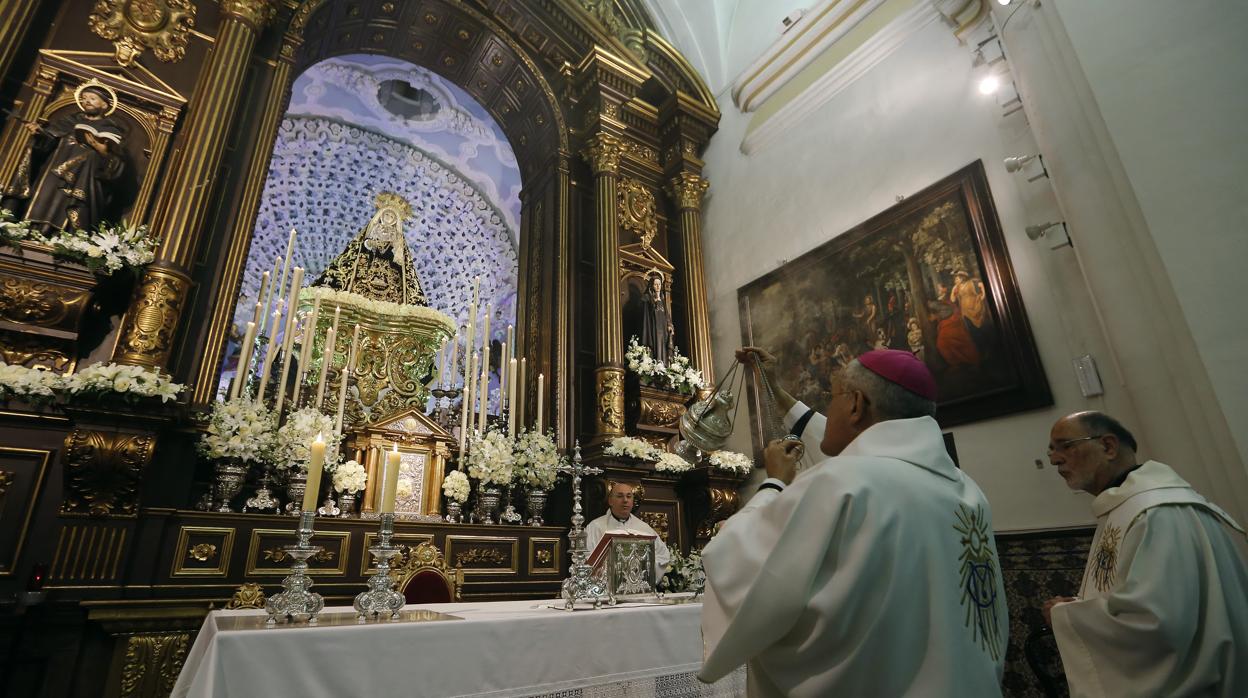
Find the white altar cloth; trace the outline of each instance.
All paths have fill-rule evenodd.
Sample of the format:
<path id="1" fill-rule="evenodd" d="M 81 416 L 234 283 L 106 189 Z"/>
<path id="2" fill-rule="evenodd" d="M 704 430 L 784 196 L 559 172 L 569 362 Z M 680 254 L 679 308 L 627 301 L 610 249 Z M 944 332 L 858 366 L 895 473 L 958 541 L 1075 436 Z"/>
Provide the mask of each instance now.
<path id="1" fill-rule="evenodd" d="M 494 698 L 552 695 L 563 697 L 630 696 L 744 696 L 744 668 L 713 685 L 700 684 L 694 676 L 701 662 L 700 603 L 672 605 L 622 604 L 614 608 L 570 612 L 543 607 L 549 602 L 527 601 L 433 604 L 406 607 L 458 616 L 461 620 L 311 627 L 229 630 L 227 616 L 263 615 L 263 611 L 214 611 L 208 615 L 185 662 L 172 695 L 176 698 L 239 698 L 293 696 L 304 698 L 357 696 L 361 698 L 483 696 Z M 324 613 L 346 612 L 349 608 L 326 608 Z"/>

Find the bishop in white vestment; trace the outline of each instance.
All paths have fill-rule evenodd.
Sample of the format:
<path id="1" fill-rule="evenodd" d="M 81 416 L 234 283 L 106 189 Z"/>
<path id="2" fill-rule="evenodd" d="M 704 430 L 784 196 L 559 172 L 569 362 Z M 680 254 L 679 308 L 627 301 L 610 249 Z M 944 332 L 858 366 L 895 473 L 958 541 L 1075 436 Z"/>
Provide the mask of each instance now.
<path id="1" fill-rule="evenodd" d="M 807 420 L 826 427 L 821 452 L 836 455 L 795 477 L 785 472 L 776 453 L 798 460 L 791 446 L 775 441 L 766 454 L 769 478 L 745 507 L 730 519 L 702 552 L 708 587 L 703 609 L 704 663 L 698 678 L 711 683 L 747 663 L 750 696 L 995 696 L 999 694 L 1008 636 L 1008 618 L 989 505 L 979 487 L 951 462 L 933 413 L 936 386 L 926 368 L 909 353 L 885 350 L 865 353 L 836 378 L 827 417 Z M 894 418 L 886 411 L 908 404 L 920 404 L 925 416 Z M 788 420 L 808 410 L 798 402 Z"/>
<path id="2" fill-rule="evenodd" d="M 1135 467 L 1134 438 L 1126 431 L 1120 440 L 1101 413 L 1084 413 L 1059 420 L 1051 439 L 1051 459 L 1073 488 L 1096 492 L 1092 507 L 1098 521 L 1078 597 L 1051 604 L 1051 620 L 1072 696 L 1216 696 L 1241 698 L 1248 695 L 1248 537 L 1229 515 L 1195 491 L 1167 465 L 1151 460 Z M 1096 480 L 1098 471 L 1113 477 L 1108 482 Z"/>
<path id="3" fill-rule="evenodd" d="M 591 521 L 586 527 L 586 549 L 593 552 L 598 543 L 607 532 L 625 530 L 655 536 L 655 580 L 656 584 L 663 576 L 671 559 L 670 551 L 659 534 L 647 523 L 631 513 L 634 506 L 634 487 L 626 483 L 612 483 L 611 490 L 608 495 L 609 510 L 606 514 Z"/>

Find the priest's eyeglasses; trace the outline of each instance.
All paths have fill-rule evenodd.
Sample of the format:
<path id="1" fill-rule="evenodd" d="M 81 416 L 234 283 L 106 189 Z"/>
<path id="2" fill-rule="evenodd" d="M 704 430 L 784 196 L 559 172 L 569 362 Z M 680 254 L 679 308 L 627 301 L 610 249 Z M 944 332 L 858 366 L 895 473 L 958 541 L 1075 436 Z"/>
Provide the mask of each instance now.
<path id="1" fill-rule="evenodd" d="M 1050 454 L 1057 452 L 1066 452 L 1076 443 L 1102 438 L 1105 435 L 1096 435 L 1064 440 L 1060 440 L 1049 444 L 1047 451 Z"/>

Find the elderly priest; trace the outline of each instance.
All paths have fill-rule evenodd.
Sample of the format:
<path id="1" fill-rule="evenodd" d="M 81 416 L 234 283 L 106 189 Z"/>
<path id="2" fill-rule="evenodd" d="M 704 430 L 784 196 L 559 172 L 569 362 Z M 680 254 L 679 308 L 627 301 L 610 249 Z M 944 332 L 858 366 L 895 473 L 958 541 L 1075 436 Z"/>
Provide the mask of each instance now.
<path id="1" fill-rule="evenodd" d="M 621 530 L 655 536 L 655 583 L 662 578 L 670 561 L 670 553 L 661 536 L 648 524 L 632 514 L 635 503 L 635 486 L 627 483 L 619 482 L 611 482 L 608 494 L 608 512 L 590 522 L 586 528 L 586 548 L 592 552 L 606 533 Z"/>
<path id="2" fill-rule="evenodd" d="M 780 407 L 792 406 L 787 422 L 801 421 L 805 429 L 823 427 L 822 452 L 830 457 L 795 478 L 798 450 L 793 442 L 775 441 L 764 452 L 768 478 L 748 504 L 725 524 L 702 552 L 708 587 L 702 615 L 705 657 L 699 678 L 711 683 L 746 662 L 750 696 L 998 696 L 1007 642 L 1008 619 L 989 506 L 980 488 L 951 462 L 935 419 L 936 383 L 925 365 L 907 351 L 879 350 L 866 353 L 835 375 L 825 421 L 781 391 Z M 775 363 L 761 350 L 746 348 L 737 353 L 742 362 Z"/>

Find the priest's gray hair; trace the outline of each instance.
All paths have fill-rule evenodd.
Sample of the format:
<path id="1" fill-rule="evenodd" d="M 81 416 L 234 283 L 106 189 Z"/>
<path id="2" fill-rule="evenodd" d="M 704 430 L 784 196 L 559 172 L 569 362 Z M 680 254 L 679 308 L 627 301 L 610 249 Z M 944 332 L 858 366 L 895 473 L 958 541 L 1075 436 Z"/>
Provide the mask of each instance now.
<path id="1" fill-rule="evenodd" d="M 906 419 L 927 416 L 935 417 L 936 403 L 920 396 L 880 376 L 862 365 L 856 358 L 843 369 L 842 378 L 847 385 L 864 393 L 880 421 L 898 419 Z"/>

